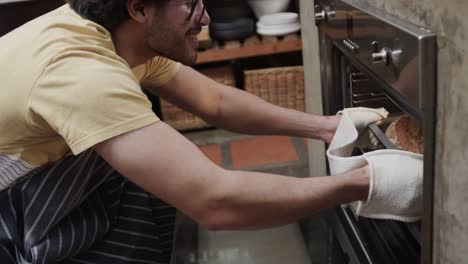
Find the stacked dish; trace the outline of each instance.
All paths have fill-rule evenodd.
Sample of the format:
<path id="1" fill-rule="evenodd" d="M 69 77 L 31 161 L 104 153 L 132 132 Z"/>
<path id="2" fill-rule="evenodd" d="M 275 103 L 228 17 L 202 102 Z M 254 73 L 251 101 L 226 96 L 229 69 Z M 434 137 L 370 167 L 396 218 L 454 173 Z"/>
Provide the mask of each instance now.
<path id="1" fill-rule="evenodd" d="M 299 31 L 301 28 L 299 20 L 297 13 L 287 12 L 281 12 L 283 13 L 278 13 L 266 15 L 262 16 L 257 23 L 257 32 L 259 35 L 270 36 L 281 36 L 293 33 Z"/>
<path id="2" fill-rule="evenodd" d="M 255 33 L 255 23 L 252 12 L 246 2 L 237 0 L 209 0 L 205 2 L 207 10 L 211 18 L 211 22 L 209 26 L 210 35 L 213 39 L 223 41 L 238 40 L 242 40 Z"/>

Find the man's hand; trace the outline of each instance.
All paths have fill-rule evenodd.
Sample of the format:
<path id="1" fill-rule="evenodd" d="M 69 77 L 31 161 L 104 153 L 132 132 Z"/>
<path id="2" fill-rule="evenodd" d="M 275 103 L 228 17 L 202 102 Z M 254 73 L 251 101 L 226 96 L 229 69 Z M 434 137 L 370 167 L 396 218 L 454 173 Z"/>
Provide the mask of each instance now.
<path id="1" fill-rule="evenodd" d="M 338 175 L 367 164 L 369 169 L 369 193 L 366 199 L 357 203 L 356 211 L 358 215 L 372 218 L 397 220 L 408 222 L 413 222 L 420 219 L 422 213 L 423 155 L 403 151 L 387 149 L 371 151 L 359 156 L 352 156 L 351 151 L 359 136 L 359 131 L 366 127 L 371 123 L 381 120 L 388 116 L 388 112 L 382 108 L 375 109 L 371 108 L 356 107 L 343 110 L 339 129 L 327 153 L 331 175 Z"/>

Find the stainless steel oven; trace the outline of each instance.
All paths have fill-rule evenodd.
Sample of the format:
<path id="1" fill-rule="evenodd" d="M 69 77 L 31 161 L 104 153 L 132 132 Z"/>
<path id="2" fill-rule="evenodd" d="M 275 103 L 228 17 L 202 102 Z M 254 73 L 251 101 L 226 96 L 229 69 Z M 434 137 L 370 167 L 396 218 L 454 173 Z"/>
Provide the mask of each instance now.
<path id="1" fill-rule="evenodd" d="M 363 136 L 371 141 L 354 149 L 356 154 L 377 149 L 397 147 L 385 136 L 385 130 L 389 123 L 403 114 L 414 118 L 423 131 L 424 145 L 424 213 L 421 222 L 409 224 L 395 221 L 369 219 L 356 216 L 350 206 L 344 205 L 329 213 L 326 221 L 330 228 L 330 243 L 336 248 L 328 251 L 331 255 L 321 259 L 319 263 L 375 263 L 379 264 L 412 263 L 431 263 L 431 253 L 432 202 L 434 171 L 435 98 L 436 80 L 436 36 L 427 30 L 404 22 L 365 5 L 359 5 L 339 0 L 315 0 L 315 19 L 319 30 L 321 74 L 324 114 L 332 115 L 343 108 L 360 106 L 369 107 L 384 107 L 391 113 L 389 119 L 370 126 Z"/>

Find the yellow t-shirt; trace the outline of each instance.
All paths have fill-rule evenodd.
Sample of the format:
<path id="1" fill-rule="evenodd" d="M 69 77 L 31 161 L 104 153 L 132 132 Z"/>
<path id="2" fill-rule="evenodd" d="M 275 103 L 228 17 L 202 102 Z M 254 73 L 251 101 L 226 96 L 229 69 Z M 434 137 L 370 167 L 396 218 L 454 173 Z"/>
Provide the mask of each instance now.
<path id="1" fill-rule="evenodd" d="M 162 85 L 172 79 L 181 65 L 163 57 L 156 57 L 145 64 L 132 69 L 122 58 L 117 55 L 109 32 L 101 26 L 78 15 L 67 4 L 57 9 L 26 24 L 0 38 L 0 189 L 4 188 L 17 178 L 25 174 L 33 168 L 62 158 L 71 152 L 76 155 L 98 143 L 120 134 L 146 126 L 159 120 L 152 110 L 150 101 L 142 91 L 140 84 L 146 82 L 156 85 Z"/>

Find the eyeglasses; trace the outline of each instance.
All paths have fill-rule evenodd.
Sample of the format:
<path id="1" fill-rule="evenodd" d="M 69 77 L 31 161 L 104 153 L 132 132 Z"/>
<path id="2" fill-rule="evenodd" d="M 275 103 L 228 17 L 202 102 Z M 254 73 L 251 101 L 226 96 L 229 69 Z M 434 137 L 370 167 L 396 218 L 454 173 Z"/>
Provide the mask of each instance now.
<path id="1" fill-rule="evenodd" d="M 194 5 L 188 17 L 187 18 L 187 22 L 190 21 L 191 18 L 194 17 L 197 19 L 197 23 L 200 23 L 204 16 L 206 11 L 205 5 L 203 0 L 192 0 L 192 4 Z"/>

